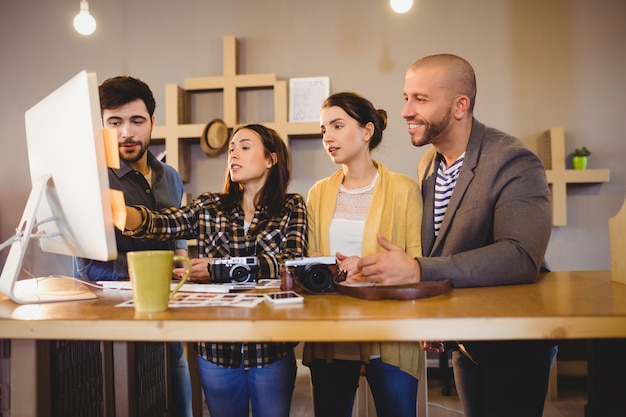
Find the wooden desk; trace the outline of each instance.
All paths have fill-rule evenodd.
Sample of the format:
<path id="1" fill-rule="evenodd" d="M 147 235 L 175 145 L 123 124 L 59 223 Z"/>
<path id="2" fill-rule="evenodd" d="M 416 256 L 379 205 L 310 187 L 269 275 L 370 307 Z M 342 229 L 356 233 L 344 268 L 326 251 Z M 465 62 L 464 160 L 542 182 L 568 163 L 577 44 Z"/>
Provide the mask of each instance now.
<path id="1" fill-rule="evenodd" d="M 167 312 L 149 315 L 135 313 L 132 308 L 114 307 L 132 296 L 129 291 L 96 291 L 100 298 L 96 300 L 54 304 L 18 305 L 7 299 L 0 300 L 0 337 L 28 343 L 42 339 L 108 340 L 113 341 L 192 341 L 201 340 L 224 341 L 311 341 L 492 340 L 515 339 L 626 339 L 626 286 L 611 281 L 611 271 L 582 271 L 578 272 L 552 272 L 543 274 L 538 284 L 468 289 L 454 289 L 450 294 L 414 301 L 368 301 L 337 295 L 307 296 L 303 305 L 276 307 L 264 303 L 254 308 L 216 307 L 171 309 Z M 604 415 L 615 406 L 611 399 L 601 398 L 588 405 L 590 415 Z M 614 379 L 601 373 L 596 377 L 598 382 L 611 380 L 611 385 L 626 392 L 623 374 Z M 615 362 L 606 365 L 609 371 L 616 373 L 623 369 L 623 355 L 614 355 L 620 362 L 617 367 Z M 607 356 L 606 346 L 602 345 L 600 355 Z M 26 388 L 31 381 L 22 382 Z"/>
<path id="2" fill-rule="evenodd" d="M 455 289 L 449 294 L 413 301 L 367 301 L 339 295 L 308 295 L 303 305 L 276 307 L 263 303 L 254 309 L 211 307 L 170 309 L 166 312 L 149 315 L 135 313 L 132 308 L 114 307 L 131 296 L 130 291 L 96 291 L 100 298 L 96 300 L 52 304 L 18 305 L 7 299 L 0 301 L 0 338 L 21 339 L 60 339 L 138 341 L 236 341 L 251 340 L 266 341 L 469 340 L 626 338 L 626 286 L 611 282 L 611 271 L 584 271 L 580 272 L 554 272 L 543 274 L 538 284 L 481 288 Z"/>

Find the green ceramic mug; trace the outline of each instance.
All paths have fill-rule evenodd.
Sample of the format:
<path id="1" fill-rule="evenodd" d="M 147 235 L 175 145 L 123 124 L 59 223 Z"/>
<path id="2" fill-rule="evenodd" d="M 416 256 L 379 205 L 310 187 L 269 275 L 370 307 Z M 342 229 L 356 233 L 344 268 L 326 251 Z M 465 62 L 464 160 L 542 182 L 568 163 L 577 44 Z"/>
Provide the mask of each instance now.
<path id="1" fill-rule="evenodd" d="M 135 251 L 127 253 L 128 269 L 131 282 L 135 311 L 148 313 L 167 311 L 169 300 L 187 280 L 192 268 L 191 260 L 186 256 L 175 255 L 173 251 L 163 250 L 149 250 L 147 251 Z M 171 291 L 172 271 L 177 260 L 183 262 L 187 265 L 186 272 L 176 287 Z"/>

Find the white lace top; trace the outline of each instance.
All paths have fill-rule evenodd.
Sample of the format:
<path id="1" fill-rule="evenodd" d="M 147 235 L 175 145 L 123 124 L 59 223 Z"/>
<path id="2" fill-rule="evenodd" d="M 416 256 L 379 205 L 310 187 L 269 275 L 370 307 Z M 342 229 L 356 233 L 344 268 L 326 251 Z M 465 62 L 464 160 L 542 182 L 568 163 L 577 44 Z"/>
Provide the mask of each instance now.
<path id="1" fill-rule="evenodd" d="M 379 175 L 377 171 L 370 184 L 364 187 L 352 190 L 348 190 L 342 185 L 340 186 L 329 234 L 329 242 L 332 255 L 338 252 L 350 256 L 361 256 L 362 250 L 362 240 L 365 221 L 369 208 L 373 192 L 374 186 Z"/>

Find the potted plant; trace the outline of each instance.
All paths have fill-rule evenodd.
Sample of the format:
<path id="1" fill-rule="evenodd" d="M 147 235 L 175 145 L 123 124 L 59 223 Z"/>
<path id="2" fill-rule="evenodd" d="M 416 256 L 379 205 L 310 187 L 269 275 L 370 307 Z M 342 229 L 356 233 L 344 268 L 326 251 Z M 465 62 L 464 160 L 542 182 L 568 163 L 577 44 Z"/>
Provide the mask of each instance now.
<path id="1" fill-rule="evenodd" d="M 580 148 L 576 148 L 574 154 L 572 158 L 572 165 L 574 169 L 579 170 L 585 170 L 587 166 L 588 156 L 592 153 L 584 146 Z"/>

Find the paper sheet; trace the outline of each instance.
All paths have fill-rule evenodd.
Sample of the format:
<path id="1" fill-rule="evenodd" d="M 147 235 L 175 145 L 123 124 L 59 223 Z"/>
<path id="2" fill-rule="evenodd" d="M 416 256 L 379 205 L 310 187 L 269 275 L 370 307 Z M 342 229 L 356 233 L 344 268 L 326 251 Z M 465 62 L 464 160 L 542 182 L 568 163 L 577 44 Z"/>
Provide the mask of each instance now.
<path id="1" fill-rule="evenodd" d="M 106 158 L 106 163 L 109 168 L 113 168 L 120 169 L 120 163 L 119 150 L 117 138 L 117 130 L 113 128 L 104 128 L 102 129 Z"/>
<path id="2" fill-rule="evenodd" d="M 311 77 L 307 78 L 291 78 L 289 81 L 289 122 L 319 122 L 319 118 L 321 106 L 329 94 L 329 77 Z"/>
<path id="3" fill-rule="evenodd" d="M 170 299 L 169 308 L 186 307 L 208 307 L 212 306 L 231 307 L 254 307 L 264 300 L 263 294 L 255 293 L 232 293 L 226 294 L 204 293 L 177 293 Z M 133 300 L 131 299 L 115 306 L 117 307 L 133 307 Z"/>

